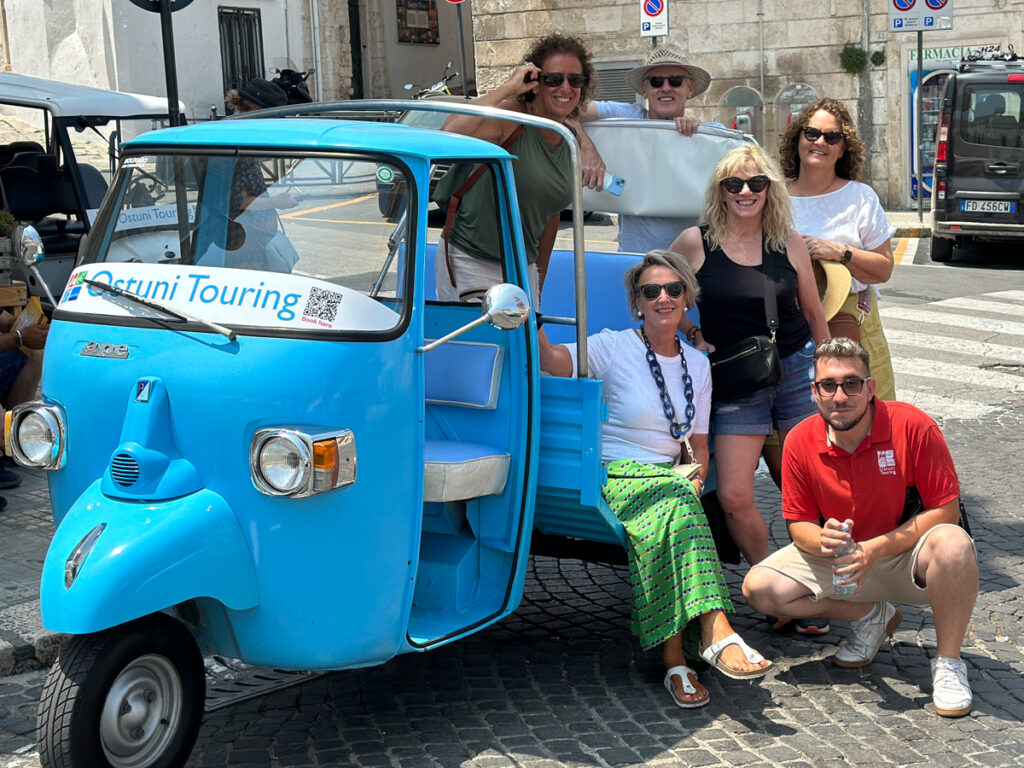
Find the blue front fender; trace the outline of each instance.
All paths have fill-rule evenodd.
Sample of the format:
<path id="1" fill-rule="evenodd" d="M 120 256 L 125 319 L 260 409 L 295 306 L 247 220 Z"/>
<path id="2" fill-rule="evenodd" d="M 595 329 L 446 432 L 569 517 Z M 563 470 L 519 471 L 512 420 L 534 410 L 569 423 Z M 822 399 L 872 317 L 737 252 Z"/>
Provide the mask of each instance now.
<path id="1" fill-rule="evenodd" d="M 82 634 L 104 630 L 196 597 L 210 597 L 231 609 L 246 610 L 259 604 L 258 584 L 252 555 L 233 511 L 221 496 L 205 489 L 181 498 L 159 502 L 128 502 L 103 496 L 97 480 L 82 494 L 61 521 L 48 550 L 41 579 L 41 610 L 44 627 L 59 633 Z M 100 523 L 106 524 L 69 589 L 65 584 L 65 564 L 79 543 Z"/>

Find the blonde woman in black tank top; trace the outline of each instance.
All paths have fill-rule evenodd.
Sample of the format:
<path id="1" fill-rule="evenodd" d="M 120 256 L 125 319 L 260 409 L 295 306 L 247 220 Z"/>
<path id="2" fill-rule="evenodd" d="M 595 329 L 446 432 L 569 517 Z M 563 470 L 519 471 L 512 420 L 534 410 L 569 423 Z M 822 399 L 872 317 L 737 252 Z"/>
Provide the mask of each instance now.
<path id="1" fill-rule="evenodd" d="M 775 284 L 780 328 L 776 341 L 783 363 L 783 380 L 776 386 L 727 401 L 713 395 L 712 428 L 719 497 L 731 534 L 751 566 L 769 555 L 768 525 L 753 501 L 754 474 L 766 436 L 778 427 L 781 442 L 790 428 L 816 411 L 811 395 L 813 347 L 830 337 L 803 240 L 793 229 L 791 209 L 783 178 L 775 163 L 753 144 L 728 152 L 717 167 L 706 198 L 702 226 L 684 230 L 670 248 L 686 257 L 697 275 L 701 290 L 700 309 L 703 329 L 689 329 L 689 337 L 704 349 L 724 348 L 750 335 L 767 335 L 764 301 L 764 265 L 767 261 Z"/>

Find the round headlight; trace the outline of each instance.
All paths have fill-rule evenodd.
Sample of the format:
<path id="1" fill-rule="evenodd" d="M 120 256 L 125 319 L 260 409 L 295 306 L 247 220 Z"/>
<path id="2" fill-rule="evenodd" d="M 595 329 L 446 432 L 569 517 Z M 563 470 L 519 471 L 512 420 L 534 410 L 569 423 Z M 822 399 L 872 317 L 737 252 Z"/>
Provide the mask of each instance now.
<path id="1" fill-rule="evenodd" d="M 18 423 L 16 439 L 25 458 L 31 463 L 37 466 L 43 466 L 52 461 L 59 439 L 59 428 L 54 418 L 48 413 L 44 411 L 30 411 Z"/>
<path id="2" fill-rule="evenodd" d="M 258 454 L 258 464 L 260 473 L 267 484 L 279 493 L 291 493 L 301 489 L 306 485 L 311 469 L 312 461 L 307 447 L 295 436 L 285 433 L 271 436 L 260 446 Z"/>

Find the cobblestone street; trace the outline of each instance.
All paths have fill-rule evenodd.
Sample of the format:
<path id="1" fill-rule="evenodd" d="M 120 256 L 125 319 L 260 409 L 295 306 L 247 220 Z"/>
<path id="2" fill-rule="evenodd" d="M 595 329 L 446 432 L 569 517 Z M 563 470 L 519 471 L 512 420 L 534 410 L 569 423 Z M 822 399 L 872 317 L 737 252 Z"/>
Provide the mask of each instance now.
<path id="1" fill-rule="evenodd" d="M 929 660 L 935 649 L 930 612 L 903 605 L 904 622 L 873 664 L 861 670 L 840 669 L 827 660 L 847 628 L 834 625 L 831 635 L 816 639 L 770 632 L 760 618 L 738 603 L 737 630 L 776 663 L 773 672 L 759 684 L 731 680 L 705 669 L 699 674 L 713 697 L 708 708 L 684 711 L 673 706 L 662 688 L 660 654 L 641 652 L 628 633 L 628 574 L 625 568 L 539 558 L 533 563 L 523 606 L 511 617 L 481 634 L 427 654 L 399 657 L 383 667 L 336 673 L 208 714 L 189 766 L 435 766 L 477 768 L 638 765 L 711 766 L 1010 766 L 1024 762 L 1024 655 L 1021 648 L 1022 575 L 1024 481 L 1010 463 L 992 458 L 1020 456 L 1019 414 L 1007 413 L 999 420 L 944 425 L 962 480 L 982 563 L 982 589 L 964 652 L 975 694 L 974 712 L 961 720 L 940 719 L 931 710 Z M 0 680 L 0 767 L 38 766 L 31 734 L 43 673 L 32 672 Z M 778 496 L 765 476 L 758 479 L 758 503 L 773 514 L 772 537 L 782 543 L 786 532 L 777 516 Z M 729 568 L 729 581 L 737 595 L 742 572 Z"/>

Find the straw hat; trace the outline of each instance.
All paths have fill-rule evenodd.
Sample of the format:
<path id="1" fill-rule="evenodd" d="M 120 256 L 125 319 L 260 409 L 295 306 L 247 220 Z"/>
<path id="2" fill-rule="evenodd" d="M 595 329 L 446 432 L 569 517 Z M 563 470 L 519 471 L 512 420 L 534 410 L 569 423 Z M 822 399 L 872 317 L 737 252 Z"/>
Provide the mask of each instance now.
<path id="1" fill-rule="evenodd" d="M 643 66 L 635 68 L 628 73 L 627 82 L 637 93 L 641 93 L 644 79 L 650 70 L 659 66 L 675 66 L 683 69 L 693 81 L 693 91 L 690 98 L 696 97 L 702 93 L 708 88 L 711 79 L 710 75 L 706 70 L 685 62 L 682 54 L 679 50 L 669 46 L 662 46 L 652 52 L 648 57 Z"/>
<path id="2" fill-rule="evenodd" d="M 818 292 L 823 308 L 826 321 L 832 320 L 842 306 L 850 293 L 852 277 L 847 267 L 835 261 L 813 260 L 813 269 Z"/>

